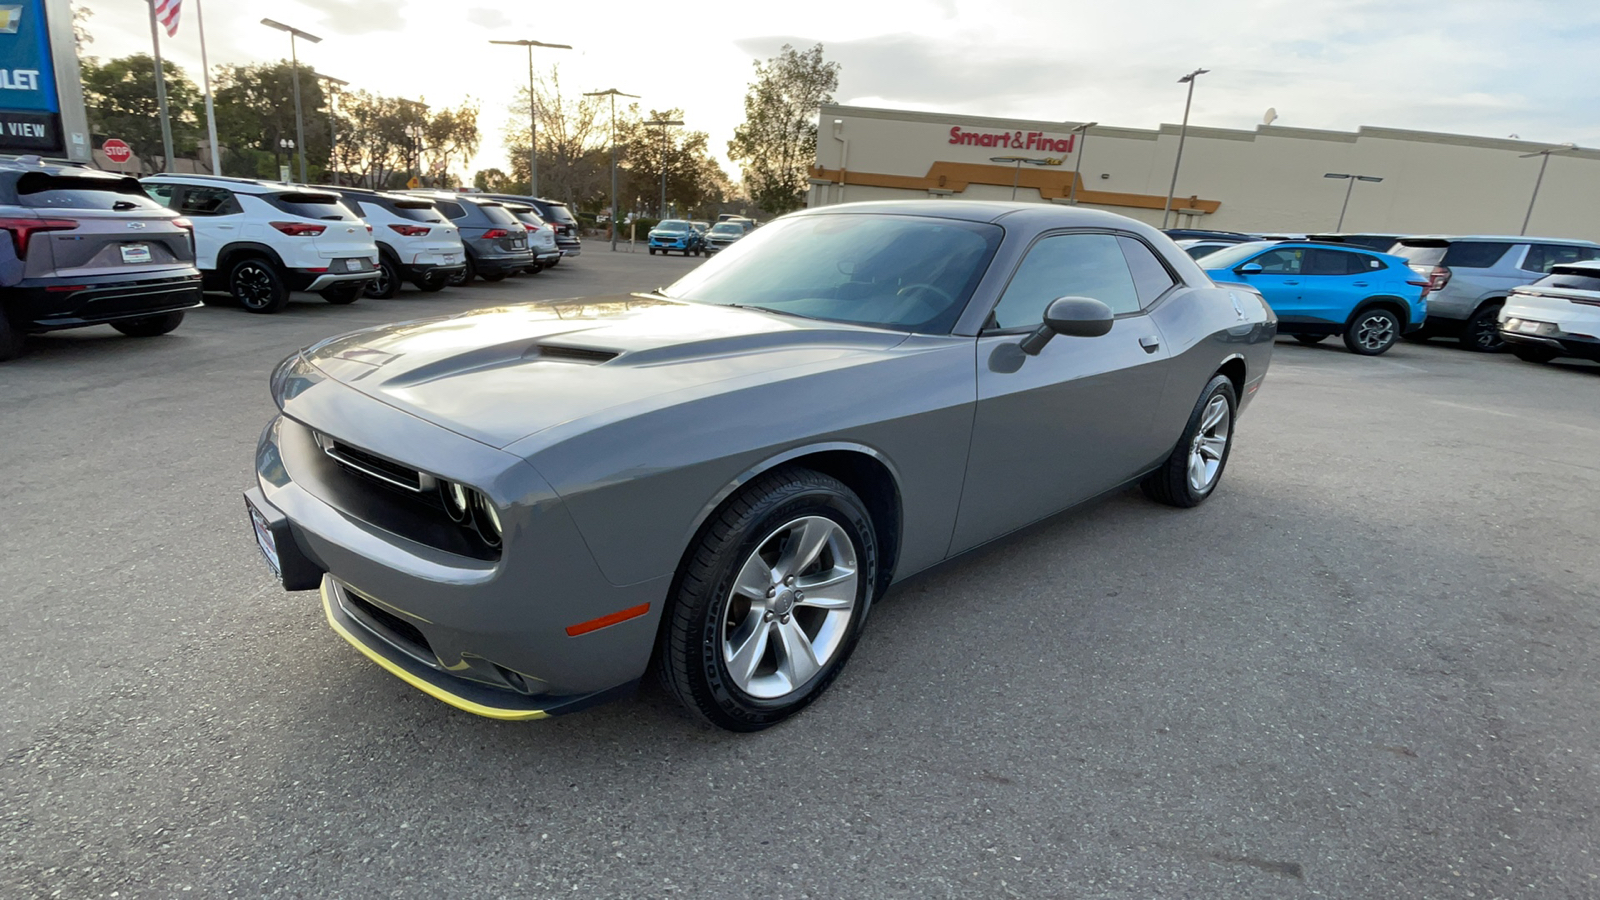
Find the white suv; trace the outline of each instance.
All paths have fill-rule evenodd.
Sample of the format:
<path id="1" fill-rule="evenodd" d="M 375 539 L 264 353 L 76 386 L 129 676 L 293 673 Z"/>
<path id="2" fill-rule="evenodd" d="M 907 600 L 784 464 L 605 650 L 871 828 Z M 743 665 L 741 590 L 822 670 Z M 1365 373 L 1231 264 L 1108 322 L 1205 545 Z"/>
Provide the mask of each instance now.
<path id="1" fill-rule="evenodd" d="M 1508 296 L 1500 313 L 1498 325 L 1502 338 L 1518 358 L 1529 362 L 1544 363 L 1561 356 L 1571 356 L 1600 362 L 1600 261 L 1585 261 L 1554 265 L 1549 274 L 1530 285 L 1515 288 Z"/>
<path id="2" fill-rule="evenodd" d="M 445 287 L 449 279 L 465 269 L 465 251 L 456 226 L 428 199 L 410 195 L 385 193 L 364 189 L 339 187 L 331 189 L 369 225 L 380 252 L 378 277 L 368 284 L 365 292 L 368 297 L 388 300 L 397 294 L 403 281 L 409 281 L 424 292 L 433 292 Z"/>
<path id="3" fill-rule="evenodd" d="M 207 289 L 228 291 L 248 312 L 275 313 L 286 307 L 291 291 L 315 291 L 332 304 L 347 304 L 357 300 L 378 271 L 378 251 L 369 226 L 344 205 L 336 194 L 304 186 L 223 177 L 161 174 L 141 179 L 147 194 L 193 221 L 197 261 Z"/>

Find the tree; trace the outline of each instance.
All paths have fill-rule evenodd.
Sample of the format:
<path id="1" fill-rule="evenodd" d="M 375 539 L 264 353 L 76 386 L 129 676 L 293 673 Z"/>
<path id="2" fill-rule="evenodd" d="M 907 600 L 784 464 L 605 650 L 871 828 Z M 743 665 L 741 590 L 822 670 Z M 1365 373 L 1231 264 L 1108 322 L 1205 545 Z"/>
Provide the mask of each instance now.
<path id="1" fill-rule="evenodd" d="M 746 188 L 759 207 L 775 216 L 803 206 L 808 184 L 808 171 L 815 158 L 819 106 L 833 101 L 832 93 L 838 87 L 839 64 L 824 61 L 822 43 L 804 52 L 785 44 L 777 57 L 756 65 L 756 80 L 750 86 L 745 99 L 746 121 L 736 129 L 734 139 L 728 144 L 730 157 L 741 164 Z"/>
<path id="2" fill-rule="evenodd" d="M 72 10 L 72 26 L 75 48 L 81 61 L 84 57 L 89 45 L 93 43 L 93 38 L 87 27 L 88 21 L 93 15 L 93 11 L 84 7 L 74 6 Z"/>
<path id="3" fill-rule="evenodd" d="M 226 174 L 248 177 L 278 177 L 278 167 L 296 161 L 298 153 L 281 145 L 282 141 L 297 140 L 292 64 L 287 60 L 274 63 L 223 66 L 217 69 L 215 103 L 219 142 L 229 149 L 222 166 Z M 305 151 L 312 182 L 318 180 L 329 159 L 330 131 L 326 93 L 310 67 L 302 64 L 299 68 L 300 97 L 305 138 Z"/>
<path id="4" fill-rule="evenodd" d="M 165 168 L 164 152 L 156 93 L 154 60 L 150 55 L 142 53 L 106 61 L 103 65 L 91 56 L 81 63 L 85 102 L 92 136 L 120 138 L 129 144 L 135 154 L 158 172 Z M 200 90 L 176 64 L 164 59 L 163 65 L 175 154 L 194 154 L 201 133 L 200 114 L 202 99 Z"/>
<path id="5" fill-rule="evenodd" d="M 458 157 L 463 164 L 476 154 L 481 140 L 478 125 L 479 107 L 476 101 L 469 98 L 458 107 L 444 110 L 424 117 L 422 131 L 422 155 L 428 180 L 435 186 L 454 187 L 460 182 L 450 171 Z"/>
<path id="6" fill-rule="evenodd" d="M 537 102 L 540 191 L 542 195 L 563 200 L 577 208 L 589 207 L 609 192 L 609 106 L 597 98 L 563 96 L 558 67 L 554 66 L 547 73 L 541 74 L 534 84 L 534 96 Z M 526 192 L 530 182 L 529 163 L 528 92 L 525 87 L 510 108 L 513 117 L 503 135 L 517 192 Z"/>
<path id="7" fill-rule="evenodd" d="M 709 136 L 703 131 L 686 131 L 677 127 L 647 126 L 644 119 L 635 115 L 619 126 L 621 141 L 626 150 L 626 182 L 623 195 L 647 198 L 646 208 L 655 209 L 660 203 L 662 172 L 666 173 L 667 202 L 677 208 L 680 214 L 708 210 L 721 203 L 731 187 L 727 177 L 708 151 Z M 682 109 L 651 110 L 649 120 L 677 120 L 683 117 Z M 658 215 L 665 216 L 666 210 L 657 210 Z"/>
<path id="8" fill-rule="evenodd" d="M 492 167 L 487 169 L 480 170 L 474 174 L 473 185 L 477 190 L 487 193 L 495 193 L 500 194 L 513 192 L 516 186 L 510 176 L 501 169 Z M 526 188 L 525 184 L 520 187 Z"/>

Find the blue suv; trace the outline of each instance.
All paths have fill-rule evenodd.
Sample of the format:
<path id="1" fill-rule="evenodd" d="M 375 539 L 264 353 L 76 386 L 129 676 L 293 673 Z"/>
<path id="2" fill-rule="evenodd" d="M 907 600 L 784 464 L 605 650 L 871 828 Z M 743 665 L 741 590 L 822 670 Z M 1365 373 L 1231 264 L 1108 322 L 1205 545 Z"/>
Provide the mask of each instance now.
<path id="1" fill-rule="evenodd" d="M 670 251 L 679 251 L 685 256 L 700 255 L 703 249 L 703 233 L 690 222 L 685 220 L 668 219 L 662 221 L 648 233 L 648 250 L 651 255 L 658 253 L 665 255 Z"/>
<path id="2" fill-rule="evenodd" d="M 1401 335 L 1421 329 L 1426 316 L 1427 280 L 1418 275 L 1404 258 L 1344 245 L 1328 245 L 1305 241 L 1259 241 L 1234 245 L 1196 260 L 1215 281 L 1241 282 L 1259 291 L 1279 317 L 1279 333 L 1291 335 L 1304 344 L 1316 344 L 1331 335 L 1342 335 L 1346 347 L 1353 353 L 1370 356 L 1385 353 Z"/>

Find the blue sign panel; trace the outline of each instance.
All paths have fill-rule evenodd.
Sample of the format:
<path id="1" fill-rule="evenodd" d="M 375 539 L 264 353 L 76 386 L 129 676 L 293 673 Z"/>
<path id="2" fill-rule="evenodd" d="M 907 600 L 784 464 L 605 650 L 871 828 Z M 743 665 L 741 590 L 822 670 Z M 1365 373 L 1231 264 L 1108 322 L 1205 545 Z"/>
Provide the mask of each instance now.
<path id="1" fill-rule="evenodd" d="M 0 110 L 51 114 L 60 112 L 49 33 L 43 0 L 0 0 Z"/>

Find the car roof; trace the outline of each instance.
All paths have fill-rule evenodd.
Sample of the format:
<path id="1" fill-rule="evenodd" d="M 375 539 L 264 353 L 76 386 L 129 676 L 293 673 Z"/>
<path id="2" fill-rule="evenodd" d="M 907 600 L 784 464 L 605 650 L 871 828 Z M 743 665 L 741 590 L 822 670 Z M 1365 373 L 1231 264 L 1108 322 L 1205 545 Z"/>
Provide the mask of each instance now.
<path id="1" fill-rule="evenodd" d="M 1398 243 L 1417 244 L 1428 242 L 1448 244 L 1454 242 L 1500 242 L 1516 244 L 1529 243 L 1546 243 L 1585 246 L 1600 246 L 1596 242 L 1582 239 L 1554 238 L 1521 235 L 1517 236 L 1503 235 L 1411 235 L 1398 238 Z"/>
<path id="2" fill-rule="evenodd" d="M 281 192 L 304 193 L 319 193 L 337 196 L 337 192 L 329 186 L 323 186 L 199 174 L 175 173 L 157 173 L 141 177 L 140 182 L 185 184 L 196 185 L 221 185 L 246 193 L 277 193 Z"/>
<path id="3" fill-rule="evenodd" d="M 789 214 L 793 216 L 859 214 L 901 215 L 953 219 L 973 222 L 996 223 L 1008 218 L 1018 219 L 1019 223 L 1047 222 L 1052 227 L 1104 227 L 1127 231 L 1147 229 L 1159 233 L 1155 228 L 1117 214 L 1074 206 L 1012 201 L 919 199 L 856 202 L 818 207 L 802 210 Z"/>

